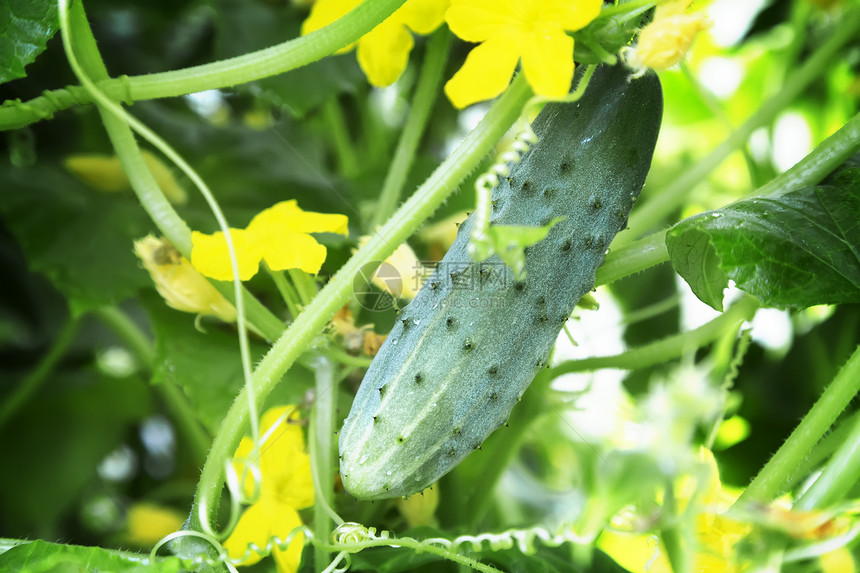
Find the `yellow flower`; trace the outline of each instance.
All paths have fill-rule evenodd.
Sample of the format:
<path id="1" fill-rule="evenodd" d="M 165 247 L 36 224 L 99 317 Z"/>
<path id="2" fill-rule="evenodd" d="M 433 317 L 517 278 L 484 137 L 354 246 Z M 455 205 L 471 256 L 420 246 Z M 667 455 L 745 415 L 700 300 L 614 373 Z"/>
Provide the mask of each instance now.
<path id="1" fill-rule="evenodd" d="M 622 49 L 622 55 L 626 64 L 636 72 L 635 77 L 641 76 L 649 69 L 665 70 L 679 63 L 690 49 L 697 33 L 710 27 L 711 23 L 706 16 L 700 13 L 687 14 L 686 10 L 693 0 L 676 0 L 657 7 L 653 21 L 642 29 L 635 47 Z"/>
<path id="2" fill-rule="evenodd" d="M 423 283 L 422 265 L 410 246 L 404 242 L 397 248 L 371 276 L 371 282 L 379 288 L 389 293 L 396 299 L 412 300 L 420 289 Z M 363 246 L 370 240 L 371 236 L 364 236 L 359 239 L 359 246 Z"/>
<path id="3" fill-rule="evenodd" d="M 233 322 L 236 318 L 235 307 L 178 252 L 169 241 L 149 235 L 134 242 L 134 250 L 153 280 L 157 290 L 168 305 L 180 311 L 215 316 L 226 322 Z"/>
<path id="4" fill-rule="evenodd" d="M 505 90 L 519 60 L 527 80 L 536 94 L 552 98 L 562 98 L 569 92 L 574 70 L 573 55 L 574 39 L 565 32 L 581 29 L 597 17 L 603 2 L 599 0 L 452 0 L 452 4 L 445 16 L 450 28 L 459 37 L 469 42 L 481 42 L 469 54 L 463 66 L 446 84 L 445 91 L 452 103 L 458 108 L 495 97 Z"/>
<path id="5" fill-rule="evenodd" d="M 409 55 L 414 44 L 411 32 L 423 35 L 431 33 L 443 22 L 445 11 L 448 7 L 450 0 L 407 0 L 397 11 L 367 34 L 360 38 L 357 43 L 357 56 L 359 64 L 371 84 L 378 87 L 383 87 L 393 84 L 400 76 L 407 66 Z M 317 0 L 302 27 L 302 34 L 307 34 L 323 27 L 342 17 L 360 4 L 362 0 Z M 346 52 L 354 46 L 350 45 L 341 51 Z"/>
<path id="6" fill-rule="evenodd" d="M 184 515 L 175 509 L 151 503 L 142 502 L 133 504 L 129 509 L 127 516 L 126 532 L 123 539 L 127 543 L 141 547 L 150 547 L 169 534 L 180 530 L 185 519 Z"/>
<path id="7" fill-rule="evenodd" d="M 299 418 L 296 406 L 289 405 L 269 409 L 262 415 L 260 426 L 263 440 L 259 447 L 258 467 L 260 478 L 258 499 L 243 513 L 231 535 L 223 544 L 232 559 L 241 559 L 240 565 L 253 565 L 261 559 L 260 555 L 247 549 L 252 542 L 263 549 L 275 536 L 283 540 L 296 528 L 303 525 L 297 511 L 313 505 L 314 495 L 309 456 L 306 452 L 302 428 L 298 423 Z M 245 470 L 248 459 L 254 449 L 252 440 L 246 437 L 242 439 L 234 455 L 233 466 L 239 476 L 244 494 L 249 497 L 255 493 L 253 473 Z M 274 548 L 273 554 L 279 573 L 294 573 L 299 567 L 304 539 L 303 534 L 297 534 L 286 549 Z"/>
<path id="8" fill-rule="evenodd" d="M 434 484 L 424 490 L 405 499 L 397 499 L 397 509 L 406 521 L 409 528 L 424 526 L 436 526 L 437 522 L 435 514 L 439 501 L 439 496 L 438 485 Z"/>
<path id="9" fill-rule="evenodd" d="M 700 457 L 709 467 L 708 481 L 702 485 L 704 491 L 701 503 L 704 511 L 697 516 L 695 534 L 698 543 L 692 571 L 729 573 L 741 571 L 745 566 L 737 560 L 735 545 L 751 532 L 751 526 L 745 523 L 729 519 L 718 513 L 727 510 L 736 498 L 736 494 L 724 490 L 720 481 L 717 466 L 710 450 L 701 449 Z M 673 573 L 663 544 L 658 536 L 632 532 L 624 532 L 619 529 L 605 531 L 598 540 L 598 547 L 626 569 L 636 573 Z M 623 519 L 613 525 L 626 526 Z M 685 504 L 689 499 L 684 500 L 679 498 Z"/>
<path id="10" fill-rule="evenodd" d="M 246 229 L 230 229 L 239 268 L 239 278 L 244 281 L 256 275 L 261 259 L 273 270 L 299 269 L 312 274 L 318 273 L 327 253 L 326 248 L 313 238 L 309 233 L 326 232 L 348 235 L 348 219 L 345 215 L 307 212 L 300 209 L 294 199 L 279 203 L 255 216 Z M 225 238 L 221 231 L 208 235 L 193 230 L 191 261 L 195 268 L 204 275 L 217 280 L 232 280 L 232 271 Z"/>
<path id="11" fill-rule="evenodd" d="M 66 157 L 63 161 L 64 167 L 79 180 L 85 183 L 95 190 L 109 193 L 125 191 L 131 188 L 130 182 L 118 158 L 114 156 L 95 154 L 78 154 Z M 187 195 L 184 189 L 174 176 L 171 170 L 158 157 L 147 151 L 142 151 L 142 155 L 145 162 L 160 189 L 171 203 L 181 205 L 187 203 Z"/>

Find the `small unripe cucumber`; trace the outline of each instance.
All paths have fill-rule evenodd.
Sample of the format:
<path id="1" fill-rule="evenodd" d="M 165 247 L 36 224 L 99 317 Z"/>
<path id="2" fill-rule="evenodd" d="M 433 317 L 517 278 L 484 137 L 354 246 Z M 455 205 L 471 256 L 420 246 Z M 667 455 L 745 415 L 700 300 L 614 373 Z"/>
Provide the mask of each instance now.
<path id="1" fill-rule="evenodd" d="M 451 470 L 505 420 L 544 362 L 563 325 L 580 298 L 594 287 L 595 273 L 616 233 L 623 229 L 649 169 L 662 117 L 662 95 L 658 79 L 652 74 L 633 81 L 622 67 L 599 67 L 578 103 L 546 105 L 532 126 L 540 140 L 494 191 L 492 225 L 540 226 L 562 216 L 543 241 L 525 250 L 526 279 L 516 282 L 509 271 L 500 280 L 499 269 L 506 270 L 497 255 L 477 264 L 467 253 L 472 217 L 462 225 L 456 241 L 414 300 L 401 314 L 366 374 L 339 436 L 341 477 L 346 491 L 360 499 L 377 499 L 408 495 L 423 490 Z"/>

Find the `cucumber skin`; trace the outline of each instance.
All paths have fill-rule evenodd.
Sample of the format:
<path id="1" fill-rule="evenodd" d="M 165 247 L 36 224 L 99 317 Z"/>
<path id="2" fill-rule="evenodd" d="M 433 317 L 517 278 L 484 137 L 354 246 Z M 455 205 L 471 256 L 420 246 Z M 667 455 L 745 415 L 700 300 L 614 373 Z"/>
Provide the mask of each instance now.
<path id="1" fill-rule="evenodd" d="M 367 371 L 339 435 L 341 479 L 347 492 L 360 499 L 380 499 L 410 495 L 425 489 L 457 465 L 507 419 L 514 406 L 542 366 L 561 329 L 579 299 L 593 288 L 596 271 L 616 233 L 623 229 L 649 169 L 662 117 L 662 91 L 654 73 L 628 82 L 628 73 L 621 66 L 597 68 L 583 97 L 575 104 L 547 104 L 532 126 L 540 140 L 493 192 L 492 224 L 541 226 L 556 217 L 567 217 L 552 228 L 544 241 L 526 249 L 526 279 L 518 283 L 495 255 L 483 263 L 472 262 L 467 252 L 472 216 L 461 226 L 456 241 L 411 304 L 403 309 L 389 335 Z M 481 269 L 504 270 L 506 280 L 482 280 Z M 472 289 L 459 288 L 472 276 Z"/>

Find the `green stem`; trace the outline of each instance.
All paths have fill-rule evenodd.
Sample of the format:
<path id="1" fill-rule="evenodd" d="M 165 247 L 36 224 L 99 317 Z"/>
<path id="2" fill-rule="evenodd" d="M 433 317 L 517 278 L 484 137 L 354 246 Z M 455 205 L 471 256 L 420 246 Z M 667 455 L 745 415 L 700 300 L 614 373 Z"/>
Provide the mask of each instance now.
<path id="1" fill-rule="evenodd" d="M 287 370 L 310 344 L 330 319 L 350 297 L 353 278 L 367 262 L 384 260 L 425 220 L 432 214 L 488 152 L 518 117 L 531 92 L 523 76 L 518 76 L 477 127 L 419 189 L 377 233 L 353 255 L 277 341 L 260 363 L 252 376 L 262 402 Z M 217 508 L 216 503 L 223 485 L 223 468 L 242 436 L 248 414 L 244 388 L 226 416 L 211 448 L 198 485 L 191 525 L 195 529 L 201 528 L 200 515 L 201 506 L 206 518 L 212 519 Z"/>
<path id="2" fill-rule="evenodd" d="M 182 430 L 182 434 L 188 441 L 188 445 L 197 463 L 203 464 L 212 438 L 202 425 L 183 391 L 173 381 L 166 381 L 153 387 L 159 391 L 175 422 Z M 107 326 L 121 339 L 143 367 L 151 372 L 153 368 L 154 351 L 151 343 L 143 332 L 127 315 L 117 308 L 111 307 L 104 307 L 93 311 L 94 315 Z"/>
<path id="3" fill-rule="evenodd" d="M 75 339 L 80 322 L 78 318 L 70 318 L 61 330 L 51 346 L 36 366 L 0 404 L 0 428 L 3 428 L 19 409 L 31 399 L 33 395 L 51 375 L 59 362 Z"/>
<path id="4" fill-rule="evenodd" d="M 302 306 L 307 306 L 311 302 L 318 292 L 316 284 L 313 278 L 305 272 L 299 269 L 289 269 L 287 272 L 299 296 L 300 300 Z"/>
<path id="5" fill-rule="evenodd" d="M 138 192 L 138 183 L 128 170 L 127 164 L 140 164 L 152 183 L 152 189 L 146 189 L 156 195 L 160 202 L 167 205 L 184 230 L 188 230 L 184 222 L 172 209 L 155 182 L 145 163 L 131 131 L 132 127 L 163 153 L 189 177 L 204 196 L 220 227 L 226 234 L 228 248 L 231 252 L 231 262 L 234 277 L 233 282 L 239 332 L 239 347 L 252 435 L 256 445 L 258 434 L 258 419 L 256 389 L 251 383 L 250 352 L 244 306 L 244 290 L 238 278 L 238 267 L 225 218 L 211 192 L 199 176 L 176 151 L 146 126 L 128 114 L 117 104 L 98 90 L 92 81 L 107 77 L 107 71 L 99 53 L 81 2 L 75 2 L 69 11 L 68 0 L 58 0 L 59 15 L 63 45 L 70 66 L 78 78 L 98 103 L 99 114 L 133 187 Z M 115 135 L 126 141 L 123 150 L 116 146 Z"/>
<path id="6" fill-rule="evenodd" d="M 860 114 L 857 114 L 835 133 L 822 142 L 808 155 L 794 166 L 759 188 L 751 195 L 740 200 L 747 200 L 754 197 L 777 197 L 817 183 L 832 172 L 860 149 Z M 595 285 L 608 284 L 656 265 L 669 260 L 665 239 L 668 230 L 662 230 L 631 243 L 629 234 L 619 235 L 605 261 L 597 271 Z"/>
<path id="7" fill-rule="evenodd" d="M 796 71 L 775 96 L 761 105 L 756 113 L 751 117 L 714 150 L 690 169 L 675 179 L 657 195 L 653 196 L 632 214 L 629 224 L 631 232 L 616 239 L 616 247 L 624 246 L 656 225 L 683 203 L 690 191 L 700 183 L 733 152 L 743 145 L 755 130 L 768 124 L 822 74 L 831 68 L 831 61 L 842 54 L 842 49 L 846 43 L 855 39 L 860 31 L 860 9 L 848 12 L 826 42 Z"/>
<path id="8" fill-rule="evenodd" d="M 623 278 L 669 260 L 665 239 L 668 230 L 663 230 L 643 238 L 633 243 L 617 248 L 614 241 L 604 262 L 598 269 L 596 274 L 595 285 L 609 284 Z"/>
<path id="9" fill-rule="evenodd" d="M 777 197 L 818 183 L 840 166 L 860 149 L 860 113 L 858 113 L 836 132 L 821 143 L 811 152 L 794 166 L 757 190 L 753 197 Z"/>
<path id="10" fill-rule="evenodd" d="M 300 313 L 299 306 L 300 302 L 299 295 L 284 275 L 283 271 L 274 271 L 266 265 L 266 269 L 283 299 L 292 318 L 295 318 Z"/>
<path id="11" fill-rule="evenodd" d="M 314 361 L 315 371 L 316 392 L 312 420 L 315 459 L 313 460 L 315 492 L 318 498 L 314 505 L 314 534 L 317 539 L 329 539 L 332 529 L 332 520 L 328 512 L 333 504 L 336 449 L 333 438 L 335 431 L 336 380 L 332 363 L 327 358 L 319 357 Z M 314 562 L 317 571 L 323 571 L 331 559 L 330 554 L 322 546 L 314 546 Z"/>
<path id="12" fill-rule="evenodd" d="M 809 511 L 815 509 L 823 509 L 840 501 L 846 497 L 860 478 L 860 420 L 855 420 L 846 441 L 839 448 L 816 480 L 798 499 L 792 508 L 804 511 Z M 855 377 L 860 379 L 860 368 L 858 368 Z"/>
<path id="13" fill-rule="evenodd" d="M 331 137 L 332 146 L 335 151 L 338 161 L 338 167 L 340 174 L 347 178 L 353 178 L 360 171 L 359 167 L 360 163 L 354 146 L 350 139 L 345 117 L 337 96 L 327 99 L 321 109 L 322 117 L 326 126 L 326 130 Z"/>
<path id="14" fill-rule="evenodd" d="M 446 27 L 442 27 L 431 36 L 427 44 L 426 52 L 418 81 L 415 88 L 413 102 L 383 185 L 370 226 L 372 231 L 384 222 L 394 212 L 416 153 L 417 148 L 426 127 L 430 114 L 436 101 L 448 56 L 451 36 Z"/>
<path id="15" fill-rule="evenodd" d="M 651 366 L 674 359 L 708 344 L 719 338 L 725 331 L 736 328 L 743 322 L 752 318 L 760 304 L 754 297 L 744 296 L 721 315 L 702 326 L 691 331 L 678 334 L 635 348 L 614 356 L 593 357 L 579 360 L 566 361 L 551 369 L 552 376 L 556 377 L 567 373 L 589 371 L 604 368 L 614 368 L 632 370 Z"/>
<path id="16" fill-rule="evenodd" d="M 341 364 L 347 366 L 354 368 L 368 368 L 373 359 L 369 357 L 361 356 L 354 356 L 335 346 L 330 346 L 320 350 L 320 353 Z"/>
<path id="17" fill-rule="evenodd" d="M 183 69 L 133 77 L 124 76 L 116 79 L 108 79 L 106 74 L 97 85 L 112 100 L 129 102 L 179 96 L 211 89 L 219 89 L 246 83 L 290 71 L 323 58 L 356 41 L 389 16 L 403 4 L 405 0 L 377 0 L 361 3 L 352 11 L 328 26 L 309 34 L 265 49 L 228 59 Z M 19 128 L 50 116 L 55 112 L 80 102 L 84 95 L 77 88 L 67 88 L 65 97 L 55 98 L 51 93 L 22 104 L 0 108 L 0 130 Z"/>
<path id="18" fill-rule="evenodd" d="M 670 522 L 661 528 L 660 537 L 666 550 L 668 560 L 674 573 L 688 573 L 691 569 L 681 523 L 679 518 L 677 501 L 675 495 L 674 484 L 669 480 L 664 490 L 663 512 Z"/>
<path id="19" fill-rule="evenodd" d="M 766 464 L 738 499 L 737 503 L 757 501 L 762 502 L 769 502 L 783 493 L 787 479 L 791 476 L 795 468 L 799 466 L 810 451 L 832 425 L 840 414 L 860 390 L 860 347 L 858 347 L 827 388 L 800 423 L 775 454 Z"/>
<path id="20" fill-rule="evenodd" d="M 132 131 L 125 119 L 105 107 L 114 104 L 102 97 L 103 103 L 99 108 L 99 112 L 118 157 L 141 204 L 161 232 L 184 256 L 189 257 L 191 249 L 191 232 L 184 220 L 177 213 L 161 191 L 144 160 Z M 96 82 L 107 77 L 107 71 L 100 55 L 81 3 L 75 1 L 69 9 L 69 21 L 75 37 L 74 52 L 80 60 L 80 65 L 90 79 Z M 242 297 L 248 320 L 256 330 L 270 340 L 275 340 L 283 331 L 283 323 L 243 288 Z M 235 290 L 226 284 L 214 282 L 215 287 L 231 301 L 236 302 Z M 178 163 L 185 163 L 169 148 L 169 158 Z M 140 125 L 140 129 L 157 139 L 147 127 Z M 88 90 L 93 87 L 81 78 Z"/>

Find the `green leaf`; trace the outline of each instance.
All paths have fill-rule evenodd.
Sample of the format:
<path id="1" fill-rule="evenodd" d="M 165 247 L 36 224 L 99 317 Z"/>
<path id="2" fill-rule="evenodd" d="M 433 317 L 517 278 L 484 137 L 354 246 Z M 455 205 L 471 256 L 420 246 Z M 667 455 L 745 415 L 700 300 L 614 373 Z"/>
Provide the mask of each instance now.
<path id="1" fill-rule="evenodd" d="M 0 208 L 4 221 L 27 255 L 31 270 L 42 273 L 68 298 L 73 310 L 79 312 L 120 302 L 135 295 L 139 289 L 152 283 L 132 252 L 133 240 L 142 237 L 154 228 L 131 193 L 109 196 L 87 188 L 57 165 L 44 162 L 33 168 L 7 167 L 0 168 Z"/>
<path id="2" fill-rule="evenodd" d="M 717 310 L 722 310 L 722 292 L 731 278 L 740 289 L 758 297 L 765 306 L 799 308 L 822 304 L 834 304 L 860 301 L 860 168 L 841 169 L 821 185 L 770 197 L 755 198 L 738 202 L 718 210 L 700 214 L 678 223 L 667 235 L 667 247 L 674 268 L 688 283 L 699 298 Z"/>
<path id="3" fill-rule="evenodd" d="M 57 12 L 57 3 L 51 0 L 0 0 L 0 83 L 27 76 L 24 67 L 34 61 L 39 54 L 45 50 L 47 41 L 52 37 L 59 27 Z"/>
<path id="4" fill-rule="evenodd" d="M 496 253 L 514 273 L 517 279 L 523 279 L 525 272 L 525 248 L 538 243 L 543 240 L 555 224 L 563 220 L 562 216 L 558 217 L 541 227 L 506 225 L 497 225 L 491 226 L 486 230 L 485 239 L 478 241 L 473 237 L 470 245 L 472 257 L 480 262 Z"/>
<path id="5" fill-rule="evenodd" d="M 29 542 L 21 542 L 0 554 L 0 570 L 21 573 L 88 573 L 93 571 L 114 572 L 121 571 L 131 573 L 177 573 L 184 570 L 181 561 L 177 558 L 160 558 L 154 562 L 150 562 L 149 556 L 130 552 L 113 551 L 97 547 L 90 547 L 52 543 L 40 540 Z M 3 539 L 2 547 L 13 543 Z"/>
<path id="6" fill-rule="evenodd" d="M 144 296 L 143 302 L 148 311 L 155 337 L 155 355 L 153 383 L 173 382 L 184 390 L 200 420 L 211 432 L 217 432 L 222 420 L 243 385 L 243 379 L 237 335 L 234 326 L 220 324 L 216 321 L 203 323 L 201 332 L 195 328 L 195 316 L 168 308 L 161 298 L 153 296 Z M 304 368 L 296 366 L 287 373 L 289 382 L 283 383 L 270 399 L 270 403 L 299 403 L 305 391 L 313 385 L 313 380 Z M 269 348 L 266 344 L 251 340 L 251 364 L 256 363 Z"/>
<path id="7" fill-rule="evenodd" d="M 0 441 L 3 445 L 3 466 L 15 470 L 0 472 L 0 505 L 7 523 L 23 529 L 13 533 L 22 535 L 32 533 L 49 536 L 85 487 L 95 476 L 98 463 L 126 437 L 127 428 L 145 417 L 151 410 L 149 388 L 135 377 L 119 379 L 103 377 L 84 367 L 69 373 L 56 372 L 47 386 L 25 406 L 21 409 L 0 434 Z M 0 571 L 9 570 L 0 565 Z"/>

